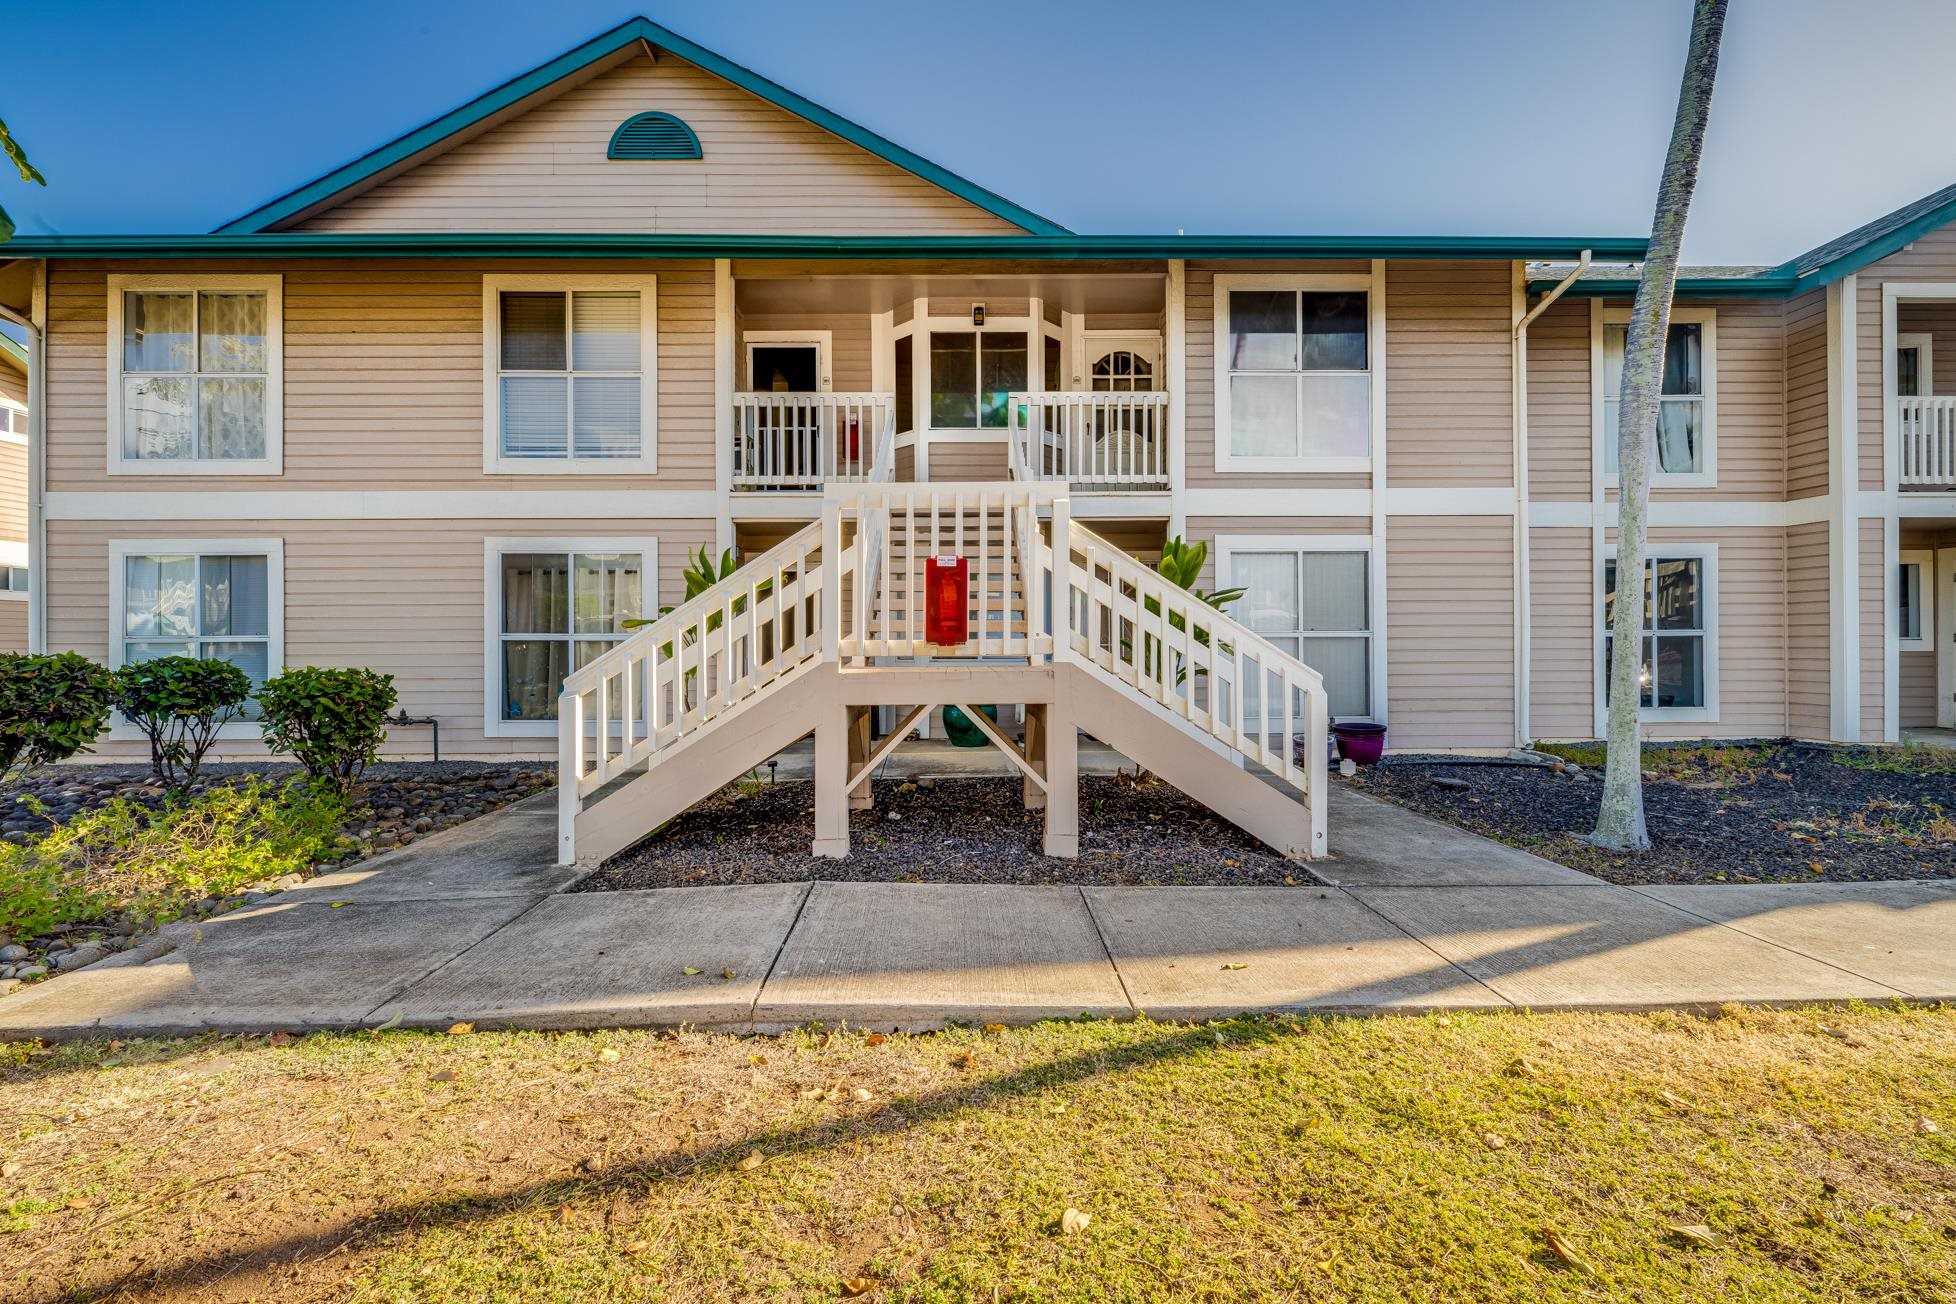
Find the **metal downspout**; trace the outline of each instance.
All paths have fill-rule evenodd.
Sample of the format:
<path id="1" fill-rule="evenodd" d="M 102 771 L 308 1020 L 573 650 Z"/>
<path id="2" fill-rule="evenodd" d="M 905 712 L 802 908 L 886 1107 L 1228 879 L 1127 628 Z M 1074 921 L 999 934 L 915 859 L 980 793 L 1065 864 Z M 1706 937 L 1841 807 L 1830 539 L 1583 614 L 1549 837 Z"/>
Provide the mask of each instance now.
<path id="1" fill-rule="evenodd" d="M 1532 669 L 1530 530 L 1529 516 L 1526 340 L 1529 325 L 1553 304 L 1589 269 L 1593 251 L 1584 249 L 1573 269 L 1515 322 L 1512 334 L 1512 356 L 1515 490 L 1514 525 L 1514 644 L 1515 648 L 1514 741 L 1519 749 L 1532 743 L 1530 684 Z M 1521 302 L 1526 303 L 1525 265 L 1517 265 L 1523 278 Z"/>

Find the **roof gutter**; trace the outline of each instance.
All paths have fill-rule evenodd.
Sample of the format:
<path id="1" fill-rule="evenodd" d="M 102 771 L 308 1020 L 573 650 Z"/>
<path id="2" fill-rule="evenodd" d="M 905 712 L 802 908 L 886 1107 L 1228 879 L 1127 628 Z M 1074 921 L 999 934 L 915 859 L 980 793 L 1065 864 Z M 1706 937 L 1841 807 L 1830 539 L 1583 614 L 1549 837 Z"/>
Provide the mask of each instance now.
<path id="1" fill-rule="evenodd" d="M 1513 642 L 1515 651 L 1514 722 L 1515 746 L 1525 748 L 1532 744 L 1530 682 L 1532 672 L 1530 531 L 1529 508 L 1529 457 L 1527 411 L 1527 334 L 1529 326 L 1570 289 L 1590 267 L 1594 250 L 1583 249 L 1573 270 L 1549 290 L 1533 308 L 1525 308 L 1529 289 L 1522 264 L 1515 265 L 1517 316 L 1512 329 L 1511 355 L 1515 504 L 1513 516 L 1514 536 L 1514 621 Z"/>

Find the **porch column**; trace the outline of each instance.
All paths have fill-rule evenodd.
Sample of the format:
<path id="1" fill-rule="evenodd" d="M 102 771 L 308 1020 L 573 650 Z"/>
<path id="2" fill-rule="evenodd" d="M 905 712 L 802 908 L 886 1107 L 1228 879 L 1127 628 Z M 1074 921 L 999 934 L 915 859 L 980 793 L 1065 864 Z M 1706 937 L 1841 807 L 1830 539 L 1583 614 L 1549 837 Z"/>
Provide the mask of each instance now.
<path id="1" fill-rule="evenodd" d="M 849 806 L 847 792 L 850 720 L 848 705 L 838 700 L 824 707 L 814 734 L 815 804 L 814 818 L 815 828 L 811 854 L 820 857 L 845 858 L 850 849 Z"/>
<path id="2" fill-rule="evenodd" d="M 1044 707 L 1043 742 L 1043 772 L 1048 784 L 1043 850 L 1045 856 L 1072 859 L 1077 857 L 1079 840 L 1078 809 L 1077 736 L 1075 718 L 1063 692 L 1055 692 L 1055 701 Z"/>
<path id="3" fill-rule="evenodd" d="M 713 429 L 715 481 L 715 555 L 735 545 L 735 535 L 731 512 L 731 489 L 734 428 L 732 406 L 736 372 L 735 287 L 730 258 L 714 259 Z"/>
<path id="4" fill-rule="evenodd" d="M 1828 359 L 1828 408 L 1830 512 L 1829 529 L 1830 740 L 1841 742 L 1861 741 L 1861 535 L 1858 510 L 1859 480 L 1857 321 L 1858 278 L 1850 274 L 1826 288 Z"/>

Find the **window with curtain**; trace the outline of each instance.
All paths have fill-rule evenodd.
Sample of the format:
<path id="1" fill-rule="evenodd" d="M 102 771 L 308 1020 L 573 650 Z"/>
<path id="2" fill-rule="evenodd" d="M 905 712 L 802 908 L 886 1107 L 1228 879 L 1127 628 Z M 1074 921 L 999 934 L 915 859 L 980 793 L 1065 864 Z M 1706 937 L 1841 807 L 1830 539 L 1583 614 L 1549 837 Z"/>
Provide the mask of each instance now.
<path id="1" fill-rule="evenodd" d="M 1672 323 L 1667 337 L 1662 374 L 1662 390 L 1656 434 L 1654 471 L 1659 474 L 1691 474 L 1703 471 L 1706 432 L 1708 428 L 1705 394 L 1706 357 L 1704 325 L 1696 322 Z M 1602 435 L 1605 471 L 1612 476 L 1618 472 L 1618 409 L 1628 325 L 1608 324 L 1604 326 L 1603 428 Z"/>
<path id="2" fill-rule="evenodd" d="M 1369 552 L 1362 550 L 1315 551 L 1310 549 L 1262 548 L 1230 552 L 1230 584 L 1246 591 L 1226 612 L 1324 676 L 1330 714 L 1335 718 L 1358 718 L 1371 716 L 1371 639 L 1369 607 Z"/>
<path id="3" fill-rule="evenodd" d="M 931 332 L 930 341 L 931 426 L 938 429 L 1005 428 L 1007 415 L 1008 393 L 1026 390 L 1028 382 L 1028 337 L 1024 332 L 994 331 Z"/>
<path id="4" fill-rule="evenodd" d="M 268 339 L 270 300 L 267 290 L 187 289 L 126 290 L 122 293 L 119 379 L 122 460 L 155 462 L 252 461 L 268 457 L 268 395 L 273 363 Z"/>
<path id="5" fill-rule="evenodd" d="M 498 296 L 498 356 L 501 421 L 500 452 L 507 459 L 566 460 L 636 459 L 643 455 L 642 406 L 643 362 L 642 299 L 640 291 L 610 289 L 504 290 Z"/>
<path id="6" fill-rule="evenodd" d="M 1232 457 L 1279 459 L 1365 457 L 1370 451 L 1370 356 L 1368 296 L 1365 292 L 1249 288 L 1226 292 L 1227 332 L 1221 378 L 1227 397 L 1227 447 Z"/>
<path id="7" fill-rule="evenodd" d="M 1642 598 L 1643 610 L 1639 680 L 1644 708 L 1653 710 L 1700 709 L 1707 705 L 1709 668 L 1706 652 L 1709 601 L 1706 590 L 1706 560 L 1693 556 L 1666 556 L 1659 552 L 1646 558 Z M 1613 640 L 1611 633 L 1618 575 L 1615 560 L 1605 562 L 1603 622 L 1604 694 L 1607 703 Z"/>
<path id="8" fill-rule="evenodd" d="M 122 662 L 129 665 L 172 655 L 219 659 L 240 667 L 257 688 L 278 668 L 272 665 L 270 567 L 266 555 L 180 554 L 128 555 L 123 558 Z"/>
<path id="9" fill-rule="evenodd" d="M 621 621 L 643 617 L 645 609 L 645 579 L 642 554 L 631 552 L 536 552 L 505 552 L 500 559 L 501 589 L 502 719 L 514 721 L 555 721 L 562 679 L 622 639 Z"/>

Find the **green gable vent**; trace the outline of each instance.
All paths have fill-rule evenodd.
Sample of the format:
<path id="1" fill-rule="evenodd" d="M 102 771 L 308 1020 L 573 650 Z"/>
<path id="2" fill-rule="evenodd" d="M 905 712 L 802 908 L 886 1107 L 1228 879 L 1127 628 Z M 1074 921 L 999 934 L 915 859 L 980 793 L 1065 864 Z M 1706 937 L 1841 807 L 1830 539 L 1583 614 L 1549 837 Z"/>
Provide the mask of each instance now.
<path id="1" fill-rule="evenodd" d="M 703 156 L 698 138 L 689 126 L 673 115 L 662 112 L 645 112 L 629 118 L 617 128 L 609 144 L 607 158 L 619 160 L 661 160 L 698 159 Z"/>

